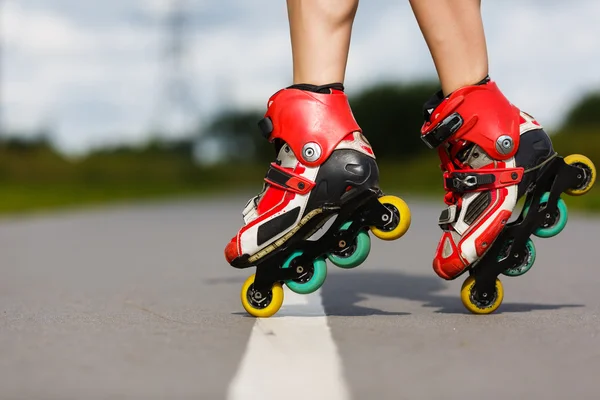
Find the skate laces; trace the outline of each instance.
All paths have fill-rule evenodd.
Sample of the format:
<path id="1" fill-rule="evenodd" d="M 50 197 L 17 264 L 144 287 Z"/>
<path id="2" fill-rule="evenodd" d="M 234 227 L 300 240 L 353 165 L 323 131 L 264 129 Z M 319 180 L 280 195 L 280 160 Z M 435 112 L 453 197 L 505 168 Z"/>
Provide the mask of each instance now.
<path id="1" fill-rule="evenodd" d="M 543 167 L 553 159 L 557 157 L 559 153 L 555 152 L 553 154 L 541 163 L 531 168 L 524 171 L 524 173 L 528 173 L 542 168 Z"/>

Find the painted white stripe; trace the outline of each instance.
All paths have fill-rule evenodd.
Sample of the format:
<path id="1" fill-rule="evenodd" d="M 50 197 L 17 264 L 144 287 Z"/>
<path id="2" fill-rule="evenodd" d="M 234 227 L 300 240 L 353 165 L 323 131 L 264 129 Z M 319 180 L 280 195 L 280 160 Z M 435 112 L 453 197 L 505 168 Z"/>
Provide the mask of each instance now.
<path id="1" fill-rule="evenodd" d="M 337 400 L 346 400 L 350 398 L 349 392 L 343 376 L 342 364 L 330 330 L 321 300 L 320 291 L 307 295 L 297 295 L 284 286 L 285 293 L 284 304 L 278 313 L 270 318 L 256 320 L 243 358 L 236 375 L 230 384 L 228 396 L 228 400 L 296 400 L 318 399 Z"/>

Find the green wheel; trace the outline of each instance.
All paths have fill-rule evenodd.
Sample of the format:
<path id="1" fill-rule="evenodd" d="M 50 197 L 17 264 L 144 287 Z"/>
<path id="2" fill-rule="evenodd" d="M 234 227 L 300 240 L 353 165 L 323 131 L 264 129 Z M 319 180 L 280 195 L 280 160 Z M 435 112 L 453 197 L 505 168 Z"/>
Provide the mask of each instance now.
<path id="1" fill-rule="evenodd" d="M 321 258 L 317 258 L 310 266 L 304 267 L 304 274 L 298 279 L 285 281 L 285 283 L 289 289 L 298 294 L 308 294 L 314 292 L 320 288 L 326 279 L 327 273 L 327 268 L 326 261 Z M 287 259 L 282 268 L 296 268 L 293 262 L 294 259 L 302 255 L 302 251 L 296 251 Z"/>
<path id="2" fill-rule="evenodd" d="M 370 253 L 371 243 L 370 237 L 368 233 L 364 231 L 360 231 L 353 243 L 346 247 L 342 250 L 334 252 L 328 254 L 328 259 L 335 265 L 341 268 L 349 269 L 357 267 L 364 262 Z M 350 226 L 351 222 L 346 222 L 339 230 L 345 230 Z"/>
<path id="3" fill-rule="evenodd" d="M 546 214 L 546 221 L 534 231 L 534 235 L 541 238 L 549 238 L 558 235 L 566 226 L 568 218 L 568 211 L 565 202 L 559 197 L 557 204 L 557 212 L 553 215 Z M 545 204 L 548 200 L 550 195 L 549 191 L 540 198 L 540 204 Z M 529 203 L 524 209 L 524 216 L 526 216 L 530 207 Z"/>
<path id="4" fill-rule="evenodd" d="M 528 239 L 525 246 L 524 254 L 518 254 L 517 256 L 520 261 L 519 265 L 509 268 L 502 273 L 506 276 L 513 277 L 520 276 L 524 274 L 529 271 L 534 264 L 536 257 L 536 252 L 534 244 L 532 240 Z"/>

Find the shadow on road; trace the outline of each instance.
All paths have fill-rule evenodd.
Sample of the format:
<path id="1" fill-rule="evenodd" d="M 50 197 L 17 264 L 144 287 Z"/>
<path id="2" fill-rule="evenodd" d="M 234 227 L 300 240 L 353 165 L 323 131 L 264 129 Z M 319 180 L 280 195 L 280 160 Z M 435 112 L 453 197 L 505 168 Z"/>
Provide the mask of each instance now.
<path id="1" fill-rule="evenodd" d="M 404 313 L 390 313 L 365 307 L 357 304 L 367 299 L 369 295 L 373 295 L 422 302 L 424 307 L 436 308 L 437 313 L 471 314 L 463 306 L 458 292 L 454 295 L 443 295 L 437 293 L 447 288 L 447 283 L 439 278 L 405 274 L 401 272 L 371 271 L 348 271 L 347 273 L 341 272 L 330 275 L 322 288 L 322 294 L 324 307 L 328 315 L 345 316 L 388 315 L 400 315 Z M 495 314 L 504 313 L 527 312 L 538 310 L 550 310 L 573 307 L 583 307 L 583 305 L 575 304 L 548 304 L 508 303 L 504 302 Z"/>
<path id="2" fill-rule="evenodd" d="M 321 290 L 325 310 L 327 315 L 338 316 L 362 316 L 381 315 L 400 316 L 409 314 L 400 309 L 396 312 L 384 311 L 357 304 L 369 299 L 369 295 L 410 300 L 424 303 L 423 307 L 436 308 L 435 313 L 454 314 L 470 314 L 462 304 L 458 290 L 455 295 L 438 294 L 449 285 L 439 278 L 432 276 L 412 275 L 400 272 L 352 270 L 354 271 L 341 271 L 329 274 Z M 584 307 L 582 304 L 550 304 L 514 303 L 506 302 L 507 297 L 495 314 L 508 313 L 529 312 L 537 310 L 552 310 L 566 308 Z M 242 284 L 245 278 L 239 277 L 208 279 L 204 282 L 209 285 L 222 284 Z M 243 312 L 235 312 L 232 314 L 247 315 Z"/>

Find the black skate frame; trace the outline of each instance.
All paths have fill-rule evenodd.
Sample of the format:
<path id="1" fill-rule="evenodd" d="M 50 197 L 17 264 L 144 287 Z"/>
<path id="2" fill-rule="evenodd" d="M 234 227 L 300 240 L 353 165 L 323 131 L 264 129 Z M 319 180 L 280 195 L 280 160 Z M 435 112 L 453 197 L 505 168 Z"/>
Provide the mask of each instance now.
<path id="1" fill-rule="evenodd" d="M 562 193 L 569 189 L 581 188 L 585 183 L 585 173 L 581 168 L 565 163 L 563 157 L 555 156 L 541 169 L 533 189 L 527 193 L 526 203 L 517 220 L 508 224 L 502 231 L 490 248 L 476 264 L 468 270 L 470 275 L 474 277 L 475 283 L 472 289 L 473 299 L 480 302 L 489 302 L 494 300 L 496 288 L 496 277 L 508 269 L 519 265 L 528 239 L 544 222 L 550 222 L 557 211 L 557 203 Z M 547 202 L 540 204 L 540 200 L 546 192 L 551 192 Z M 513 241 L 506 255 L 499 261 L 500 256 L 506 251 L 506 244 Z M 529 208 L 526 216 L 524 211 L 528 204 Z M 546 216 L 550 215 L 550 219 Z"/>
<path id="2" fill-rule="evenodd" d="M 253 289 L 264 297 L 269 293 L 274 283 L 300 279 L 313 264 L 314 260 L 336 250 L 344 250 L 339 245 L 343 240 L 348 246 L 352 244 L 360 231 L 374 226 L 380 229 L 387 225 L 394 223 L 394 212 L 380 203 L 378 199 L 383 193 L 378 189 L 368 189 L 362 190 L 354 189 L 343 195 L 340 204 L 327 204 L 322 207 L 323 212 L 314 217 L 280 247 L 266 255 L 255 263 L 249 263 L 247 255 L 242 256 L 232 262 L 232 266 L 239 268 L 248 268 L 257 265 Z M 307 240 L 334 214 L 338 215 L 325 234 L 315 241 Z M 293 260 L 293 264 L 288 268 L 282 268 L 285 261 L 295 250 L 300 250 L 304 253 Z M 340 227 L 349 221 L 352 223 L 344 230 L 340 232 Z"/>

